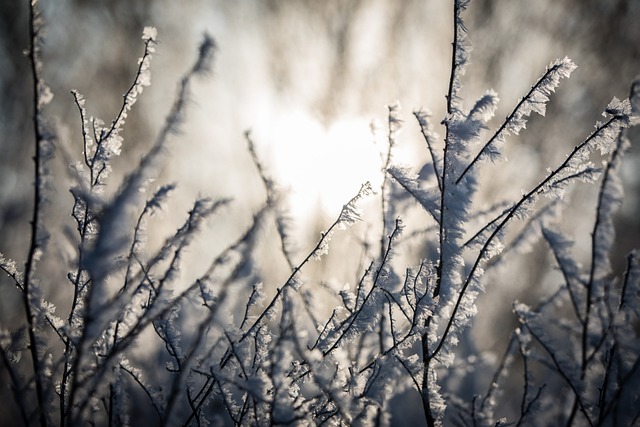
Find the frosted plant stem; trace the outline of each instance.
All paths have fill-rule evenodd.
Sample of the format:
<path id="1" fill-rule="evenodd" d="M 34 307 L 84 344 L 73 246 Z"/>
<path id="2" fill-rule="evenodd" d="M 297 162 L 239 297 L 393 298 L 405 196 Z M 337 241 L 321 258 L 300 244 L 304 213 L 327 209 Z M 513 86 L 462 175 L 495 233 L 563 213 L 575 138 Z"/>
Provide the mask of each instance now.
<path id="1" fill-rule="evenodd" d="M 297 257 L 283 197 L 247 132 L 245 138 L 259 179 L 252 220 L 236 230 L 241 236 L 213 233 L 211 255 L 198 254 L 187 262 L 189 246 L 213 211 L 229 202 L 198 198 L 183 225 L 165 235 L 164 224 L 148 220 L 173 186 L 164 186 L 143 206 L 142 196 L 174 136 L 181 130 L 192 95 L 192 79 L 206 70 L 216 43 L 206 35 L 196 64 L 184 71 L 169 113 L 153 134 L 141 161 L 115 184 L 107 178 L 125 140 L 125 123 L 142 88 L 150 84 L 149 66 L 157 30 L 147 26 L 142 35 L 145 50 L 134 79 L 106 123 L 88 116 L 83 95 L 71 91 L 80 116 L 77 155 L 67 155 L 72 170 L 70 207 L 74 229 L 55 230 L 55 247 L 45 241 L 56 217 L 47 218 L 50 174 L 48 166 L 54 142 L 45 114 L 50 94 L 44 82 L 40 1 L 29 0 L 29 57 L 33 76 L 34 176 L 33 210 L 20 271 L 0 253 L 0 270 L 12 277 L 19 293 L 19 320 L 6 313 L 10 330 L 0 325 L 0 371 L 6 368 L 7 402 L 0 401 L 0 412 L 14 413 L 17 424 L 48 426 L 155 424 L 169 426 L 224 422 L 240 425 L 381 425 L 402 423 L 403 398 L 417 391 L 421 400 L 417 416 L 429 427 L 456 423 L 468 425 L 632 425 L 640 415 L 633 405 L 640 366 L 639 347 L 634 328 L 638 320 L 640 265 L 637 251 L 629 257 L 626 275 L 618 282 L 611 269 L 615 230 L 612 217 L 623 198 L 617 160 L 625 153 L 621 129 L 638 124 L 640 83 L 627 101 L 614 98 L 591 134 L 581 139 L 519 195 L 482 209 L 480 164 L 500 158 L 506 137 L 520 133 L 532 113 L 544 114 L 549 95 L 576 66 L 567 58 L 552 63 L 504 119 L 483 136 L 497 108 L 497 94 L 489 89 L 469 111 L 462 103 L 462 78 L 471 47 L 463 19 L 469 0 L 449 0 L 444 11 L 452 40 L 442 137 L 433 132 L 429 112 L 415 112 L 432 164 L 423 164 L 419 174 L 395 164 L 400 122 L 395 105 L 389 105 L 380 148 L 381 186 L 364 237 L 340 241 L 345 250 L 335 254 L 331 235 L 362 220 L 356 201 L 375 192 L 368 183 L 341 211 L 337 220 Z M 500 292 L 496 284 L 529 279 L 519 276 L 510 254 L 531 249 L 538 240 L 545 240 L 565 280 L 535 308 L 517 302 L 512 309 L 520 322 L 493 373 L 493 351 L 478 353 L 475 338 L 489 335 L 471 323 L 479 308 L 475 301 L 482 291 Z M 549 227 L 560 220 L 562 192 L 576 181 L 594 182 L 602 177 L 591 233 L 591 265 L 583 269 L 572 255 L 574 239 Z M 290 268 L 281 283 L 265 295 L 262 280 L 272 277 L 271 259 L 280 262 L 280 251 Z M 421 241 L 398 252 L 405 208 Z M 41 257 L 47 261 L 60 258 L 72 265 L 51 266 L 51 278 L 43 274 Z M 543 284 L 555 265 L 543 265 L 530 285 Z M 321 259 L 331 248 L 331 262 L 309 272 L 311 261 Z M 430 215 L 426 222 L 412 213 L 415 200 Z M 600 168 L 593 164 L 593 156 L 610 160 Z M 490 276 L 485 272 L 499 264 L 506 268 Z M 146 239 L 157 231 L 162 242 Z"/>
<path id="2" fill-rule="evenodd" d="M 551 358 L 558 374 L 560 375 L 572 391 L 576 400 L 576 407 L 578 407 L 583 414 L 589 425 L 593 427 L 593 423 L 588 414 L 587 410 L 578 390 L 573 382 L 569 377 L 567 372 L 562 369 L 553 349 L 549 347 L 547 343 L 538 336 L 531 328 L 527 328 L 532 337 L 537 341 Z M 571 419 L 575 413 L 573 411 Z"/>
<path id="3" fill-rule="evenodd" d="M 204 40 L 201 44 L 199 54 L 195 63 L 181 78 L 172 106 L 152 147 L 141 160 L 136 170 L 129 175 L 125 180 L 117 195 L 103 216 L 103 228 L 114 227 L 109 222 L 114 222 L 122 215 L 119 210 L 123 210 L 125 206 L 136 202 L 136 198 L 140 188 L 144 188 L 145 183 L 162 154 L 165 150 L 170 136 L 179 132 L 179 127 L 183 122 L 192 79 L 197 75 L 207 70 L 204 62 L 208 61 L 207 57 L 213 54 L 216 45 L 209 36 L 205 34 Z M 96 282 L 103 286 L 108 267 L 103 258 L 113 255 L 109 253 L 109 237 L 101 233 L 98 237 L 96 244 L 92 251 L 90 265 L 86 269 L 100 276 Z M 69 403 L 69 408 L 73 407 L 77 388 L 80 384 L 78 376 L 83 349 L 90 344 L 87 335 L 87 323 L 94 319 L 87 317 L 79 342 L 73 372 L 75 373 Z M 85 300 L 85 311 L 90 314 L 93 310 L 92 303 L 95 286 L 91 286 L 88 290 Z M 112 123 L 112 129 L 118 130 L 124 120 L 124 115 L 120 112 L 118 118 Z M 85 395 L 76 415 L 81 418 L 89 397 Z M 134 87 L 142 81 L 140 75 L 145 68 L 141 65 L 137 71 Z M 144 32 L 143 39 L 154 40 L 156 34 L 148 35 Z M 145 43 L 145 55 L 149 53 L 150 42 Z M 125 94 L 125 105 L 128 99 Z M 145 62 L 143 57 L 141 64 Z"/>
<path id="4" fill-rule="evenodd" d="M 162 418 L 161 426 L 171 426 L 175 417 L 174 412 L 175 406 L 186 377 L 189 373 L 194 360 L 197 356 L 197 350 L 202 344 L 207 335 L 207 331 L 211 326 L 212 321 L 215 317 L 220 307 L 226 298 L 221 298 L 218 304 L 214 305 L 210 310 L 205 320 L 200 323 L 195 334 L 195 340 L 187 354 L 182 367 L 173 382 L 171 388 Z"/>
<path id="5" fill-rule="evenodd" d="M 357 195 L 352 198 L 343 208 L 335 222 L 325 231 L 312 251 L 294 268 L 282 287 L 278 288 L 276 294 L 267 306 L 243 335 L 240 341 L 242 341 L 252 334 L 269 312 L 273 310 L 286 288 L 294 285 L 298 274 L 303 267 L 312 259 L 321 256 L 328 247 L 328 243 L 335 229 L 355 221 L 352 211 L 355 207 L 356 202 L 364 196 L 370 194 L 371 187 L 368 181 L 361 188 Z"/>
<path id="6" fill-rule="evenodd" d="M 388 178 L 388 170 L 391 164 L 392 151 L 395 140 L 393 133 L 393 129 L 394 123 L 392 123 L 392 106 L 389 106 L 388 117 L 388 134 L 387 138 L 388 142 L 388 147 L 384 162 L 383 171 L 383 180 L 381 186 L 381 204 L 382 226 L 382 231 L 380 241 L 380 259 L 384 258 L 385 245 L 387 226 L 387 203 L 386 196 L 387 198 L 386 190 Z"/>
<path id="7" fill-rule="evenodd" d="M 485 150 L 502 134 L 515 117 L 521 108 L 543 84 L 548 77 L 557 71 L 557 69 L 561 67 L 561 64 L 557 64 L 548 68 L 542 77 L 534 84 L 526 95 L 522 98 L 520 100 L 516 106 L 493 135 L 468 165 L 456 180 L 456 184 L 459 184 L 464 177 L 476 164 L 480 159 Z"/>
<path id="8" fill-rule="evenodd" d="M 423 112 L 415 112 L 413 113 L 417 120 L 419 124 L 421 132 L 426 144 L 432 161 L 432 165 L 434 173 L 438 186 L 439 191 L 442 191 L 441 173 L 439 169 L 438 160 L 434 150 L 434 142 L 431 135 L 429 131 L 429 127 L 430 125 L 426 116 Z"/>
<path id="9" fill-rule="evenodd" d="M 437 267 L 437 282 L 434 290 L 433 297 L 435 298 L 439 296 L 443 273 L 444 251 L 444 245 L 448 237 L 445 222 L 445 213 L 448 202 L 447 192 L 448 186 L 449 174 L 451 167 L 449 158 L 452 134 L 451 124 L 450 122 L 457 110 L 454 106 L 453 102 L 457 95 L 455 92 L 456 80 L 459 77 L 460 69 L 463 64 L 458 63 L 459 50 L 463 48 L 459 44 L 462 6 L 458 0 L 455 0 L 453 12 L 453 34 L 451 66 L 448 90 L 446 98 L 447 117 L 444 122 L 445 126 L 445 141 L 443 159 L 443 164 L 441 182 L 440 214 L 439 225 L 439 259 Z"/>
<path id="10" fill-rule="evenodd" d="M 549 231 L 542 227 L 542 235 L 547 241 L 556 261 L 563 276 L 573 309 L 575 315 L 580 324 L 584 326 L 585 322 L 582 316 L 577 297 L 572 287 L 570 274 L 566 270 L 561 262 L 560 257 L 557 250 L 550 242 L 550 238 L 548 235 Z"/>
<path id="11" fill-rule="evenodd" d="M 106 169 L 106 159 L 101 166 L 97 164 L 102 145 L 115 133 L 117 133 L 124 122 L 124 116 L 127 110 L 131 108 L 133 101 L 132 95 L 134 91 L 141 83 L 143 68 L 152 51 L 153 38 L 145 41 L 144 52 L 137 69 L 134 81 L 123 97 L 123 101 L 119 111 L 109 130 L 98 135 L 94 135 L 96 146 L 92 156 L 89 151 L 88 134 L 85 124 L 86 120 L 83 104 L 84 101 L 76 91 L 72 92 L 75 103 L 79 111 L 83 138 L 83 154 L 85 163 L 89 170 L 89 192 L 101 184 L 100 177 Z M 61 402 L 60 414 L 62 423 L 66 417 L 67 409 L 71 411 L 75 398 L 79 377 L 79 368 L 83 354 L 82 343 L 75 348 L 76 355 L 71 358 L 72 344 L 70 339 L 65 339 L 65 350 L 66 358 L 62 377 L 60 398 Z M 87 249 L 85 245 L 89 234 L 89 225 L 94 221 L 89 205 L 85 199 L 82 219 L 76 217 L 77 222 L 81 223 L 78 262 L 73 281 L 73 291 L 72 304 L 68 317 L 69 326 L 72 326 L 81 302 L 81 290 L 87 286 L 90 293 L 92 285 L 89 278 L 85 283 L 81 283 L 83 277 L 85 257 Z M 73 372 L 73 379 L 70 388 L 68 402 L 65 402 L 69 378 Z M 71 214 L 75 217 L 75 208 Z M 91 298 L 86 298 L 88 303 Z M 80 343 L 84 342 L 82 337 Z"/>
<path id="12" fill-rule="evenodd" d="M 423 368 L 423 373 L 420 393 L 421 391 L 421 398 L 426 420 L 429 427 L 435 426 L 435 420 L 432 413 L 429 392 L 429 386 L 430 364 L 431 359 L 429 355 L 428 337 L 426 332 L 422 337 Z M 429 329 L 431 318 L 427 319 L 427 329 Z"/>
<path id="13" fill-rule="evenodd" d="M 290 249 L 287 245 L 287 236 L 284 229 L 279 225 L 284 224 L 284 219 L 278 211 L 278 196 L 274 187 L 274 183 L 272 179 L 266 175 L 265 169 L 259 158 L 255 148 L 255 145 L 251 137 L 250 131 L 246 131 L 244 135 L 247 142 L 248 148 L 250 155 L 263 184 L 267 198 L 267 205 L 272 209 L 276 224 L 276 229 L 278 234 L 281 251 L 291 271 L 295 270 L 295 265 L 293 262 Z"/>
<path id="14" fill-rule="evenodd" d="M 520 199 L 497 226 L 488 238 L 478 254 L 476 259 L 460 291 L 451 315 L 439 343 L 429 358 L 434 357 L 438 354 L 447 338 L 463 299 L 465 293 L 474 278 L 477 271 L 488 252 L 493 241 L 512 219 L 523 205 L 544 191 L 546 185 L 552 182 L 554 178 L 567 168 L 573 158 L 579 154 L 586 146 L 613 123 L 617 120 L 623 119 L 623 117 L 613 116 L 600 126 L 584 141 L 575 147 L 573 151 L 569 154 L 561 165 L 550 173 L 536 186 L 532 190 L 525 194 Z"/>
<path id="15" fill-rule="evenodd" d="M 326 356 L 336 349 L 346 335 L 351 329 L 359 315 L 364 309 L 364 307 L 370 299 L 373 294 L 379 287 L 379 280 L 384 268 L 389 260 L 393 243 L 401 231 L 400 219 L 397 219 L 395 228 L 388 238 L 388 242 L 383 252 L 383 256 L 381 260 L 380 265 L 376 271 L 371 289 L 364 298 L 359 310 L 354 313 L 351 317 L 347 325 L 335 341 L 327 350 L 323 351 L 323 356 Z M 384 353 L 382 350 L 380 354 Z"/>
<path id="16" fill-rule="evenodd" d="M 33 207 L 31 225 L 30 245 L 25 266 L 23 290 L 23 302 L 28 325 L 29 347 L 33 366 L 37 400 L 39 422 L 41 426 L 47 426 L 47 420 L 44 405 L 44 392 L 41 362 L 38 353 L 39 347 L 37 339 L 36 311 L 31 302 L 34 270 L 37 255 L 40 250 L 39 231 L 41 224 L 42 196 L 41 192 L 43 186 L 41 173 L 43 168 L 42 145 L 46 142 L 41 127 L 42 104 L 41 95 L 42 78 L 40 74 L 40 66 L 38 54 L 38 30 L 36 23 L 39 12 L 36 0 L 29 2 L 29 58 L 33 83 L 33 103 L 34 107 L 33 118 L 35 137 L 34 174 L 35 184 L 34 182 Z"/>
<path id="17" fill-rule="evenodd" d="M 80 241 L 78 247 L 78 266 L 75 273 L 73 283 L 73 293 L 71 306 L 67 320 L 68 324 L 71 326 L 76 315 L 78 304 L 80 301 L 81 279 L 83 270 L 80 266 L 84 263 L 85 243 L 87 237 L 89 224 L 89 205 L 85 203 L 82 214 L 80 236 Z M 70 337 L 64 340 L 65 346 L 64 353 L 65 359 L 61 383 L 60 401 L 60 426 L 64 425 L 67 413 L 67 407 L 68 381 L 73 372 L 78 372 L 71 368 L 74 357 L 70 354 L 74 349 Z M 91 162 L 88 157 L 88 148 L 84 112 L 77 93 L 74 93 L 74 99 L 79 111 L 83 133 L 83 142 L 85 161 L 92 177 L 94 169 Z M 94 185 L 93 177 L 90 180 L 90 186 Z M 72 212 L 75 212 L 75 205 L 74 208 Z M 86 286 L 83 283 L 82 287 Z"/>
<path id="18" fill-rule="evenodd" d="M 507 373 L 510 366 L 513 362 L 513 354 L 516 342 L 516 337 L 514 333 L 512 333 L 509 338 L 509 342 L 497 366 L 498 366 L 493 375 L 486 393 L 482 398 L 479 409 L 480 413 L 484 413 L 486 407 L 494 405 L 493 400 L 495 399 L 495 395 L 498 389 L 498 385 L 501 378 Z"/>
<path id="19" fill-rule="evenodd" d="M 457 0 L 453 4 L 453 36 L 450 77 L 446 99 L 447 118 L 444 122 L 445 126 L 445 138 L 442 173 L 440 191 L 439 246 L 439 258 L 436 268 L 437 274 L 436 285 L 433 292 L 434 299 L 440 295 L 440 288 L 442 283 L 444 254 L 444 245 L 447 238 L 445 224 L 445 213 L 448 200 L 446 195 L 448 187 L 449 153 L 452 135 L 449 120 L 453 118 L 454 111 L 453 102 L 455 81 L 459 70 L 459 65 L 457 60 L 459 45 L 459 22 L 461 10 Z M 428 340 L 428 331 L 422 335 L 422 342 L 423 374 L 421 388 L 421 396 L 426 420 L 429 427 L 435 426 L 435 419 L 432 411 L 429 392 L 430 363 L 435 352 L 430 354 Z M 426 330 L 430 328 L 431 318 L 427 318 L 426 323 Z"/>
<path id="20" fill-rule="evenodd" d="M 152 38 L 147 38 L 145 42 L 144 52 L 139 64 L 135 79 L 125 94 L 123 94 L 123 102 L 120 110 L 113 121 L 108 131 L 101 136 L 100 141 L 106 141 L 115 133 L 117 133 L 124 122 L 124 119 L 127 109 L 131 109 L 132 103 L 130 99 L 137 87 L 141 84 L 141 80 L 143 77 L 143 71 L 145 64 L 145 60 L 150 57 L 153 50 L 153 45 L 157 42 Z"/>
<path id="21" fill-rule="evenodd" d="M 596 208 L 596 217 L 593 229 L 591 235 L 591 263 L 587 288 L 585 315 L 583 326 L 582 341 L 582 353 L 581 380 L 585 378 L 589 362 L 593 356 L 597 353 L 599 346 L 595 347 L 591 355 L 589 355 L 589 330 L 593 301 L 593 295 L 597 271 L 598 265 L 606 260 L 598 259 L 600 255 L 598 250 L 599 244 L 605 244 L 601 242 L 602 235 L 606 233 L 606 229 L 602 229 L 603 223 L 607 220 L 606 216 L 611 213 L 602 208 L 606 203 L 608 185 L 613 178 L 612 174 L 617 166 L 619 157 L 625 148 L 625 133 L 623 130 L 618 137 L 616 147 L 611 156 L 604 171 Z"/>

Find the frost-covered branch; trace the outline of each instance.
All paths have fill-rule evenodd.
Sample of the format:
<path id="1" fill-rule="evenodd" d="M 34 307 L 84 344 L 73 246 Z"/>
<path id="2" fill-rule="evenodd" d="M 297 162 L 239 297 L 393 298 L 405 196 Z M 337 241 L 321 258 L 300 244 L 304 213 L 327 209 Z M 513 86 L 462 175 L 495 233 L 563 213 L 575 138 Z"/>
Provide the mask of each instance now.
<path id="1" fill-rule="evenodd" d="M 468 274 L 459 293 L 449 321 L 439 342 L 432 354 L 432 358 L 439 353 L 452 327 L 464 300 L 467 289 L 478 280 L 477 274 L 482 272 L 480 265 L 493 256 L 496 250 L 500 251 L 499 241 L 505 228 L 511 220 L 526 215 L 534 201 L 542 194 L 558 191 L 558 182 L 575 167 L 584 162 L 589 152 L 597 148 L 604 152 L 609 151 L 613 141 L 622 130 L 635 122 L 634 118 L 630 116 L 631 112 L 629 101 L 621 101 L 614 99 L 608 108 L 609 112 L 614 114 L 604 123 L 599 123 L 593 133 L 575 148 L 557 168 L 553 170 L 537 185 L 523 196 L 499 223 L 487 238 Z M 567 182 L 562 182 L 563 189 Z"/>
<path id="2" fill-rule="evenodd" d="M 302 261 L 295 268 L 282 287 L 277 290 L 276 294 L 264 310 L 247 330 L 243 336 L 243 339 L 251 335 L 260 324 L 263 319 L 272 311 L 287 287 L 298 287 L 298 273 L 311 259 L 318 259 L 328 252 L 328 244 L 334 231 L 349 227 L 361 220 L 360 213 L 357 207 L 358 202 L 363 198 L 374 193 L 371 186 L 368 182 L 362 186 L 357 195 L 352 198 L 342 209 L 336 221 L 324 232 L 316 245 Z"/>
<path id="3" fill-rule="evenodd" d="M 502 124 L 460 175 L 456 181 L 456 185 L 460 182 L 468 172 L 479 161 L 485 158 L 495 161 L 501 155 L 501 148 L 504 144 L 506 135 L 518 135 L 520 131 L 526 127 L 526 119 L 533 111 L 544 116 L 546 109 L 546 102 L 548 102 L 550 94 L 555 91 L 561 78 L 568 78 L 573 70 L 577 67 L 567 56 L 561 60 L 557 60 L 549 65 L 541 78 L 532 86 L 530 90 L 518 103 Z"/>
<path id="4" fill-rule="evenodd" d="M 430 122 L 431 113 L 424 110 L 420 110 L 413 113 L 420 127 L 420 129 L 428 149 L 430 155 L 432 168 L 438 185 L 438 189 L 442 192 L 442 159 L 436 154 L 435 147 L 436 142 L 439 138 L 432 128 L 431 121 Z"/>
<path id="5" fill-rule="evenodd" d="M 53 97 L 52 93 L 44 81 L 43 74 L 43 65 L 40 58 L 41 32 L 43 28 L 43 20 L 37 0 L 29 2 L 29 44 L 28 55 L 32 80 L 33 100 L 33 125 L 35 137 L 34 172 L 34 185 L 33 202 L 29 248 L 24 270 L 24 277 L 22 295 L 26 318 L 29 341 L 30 356 L 32 362 L 37 402 L 37 411 L 40 425 L 44 427 L 49 424 L 46 408 L 46 388 L 43 363 L 41 359 L 41 346 L 39 334 L 37 330 L 40 326 L 40 313 L 34 302 L 39 300 L 37 284 L 35 283 L 35 270 L 37 261 L 41 257 L 46 238 L 44 232 L 42 223 L 43 205 L 46 199 L 45 195 L 46 185 L 49 174 L 45 164 L 52 155 L 53 149 L 53 135 L 48 129 L 43 110 Z"/>

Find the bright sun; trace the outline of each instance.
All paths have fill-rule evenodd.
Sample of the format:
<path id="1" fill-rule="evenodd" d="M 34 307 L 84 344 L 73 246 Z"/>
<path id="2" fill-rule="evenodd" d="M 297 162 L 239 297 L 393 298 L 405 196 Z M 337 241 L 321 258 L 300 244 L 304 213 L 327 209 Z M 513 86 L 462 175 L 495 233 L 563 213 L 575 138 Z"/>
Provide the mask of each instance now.
<path id="1" fill-rule="evenodd" d="M 334 216 L 358 191 L 361 185 L 368 181 L 376 188 L 381 182 L 381 160 L 378 147 L 375 143 L 368 120 L 358 118 L 338 121 L 327 127 L 311 116 L 303 113 L 290 113 L 283 115 L 272 124 L 272 134 L 268 136 L 269 144 L 270 165 L 278 182 L 283 188 L 288 189 L 291 212 L 295 217 L 306 218 L 320 208 L 327 215 Z"/>

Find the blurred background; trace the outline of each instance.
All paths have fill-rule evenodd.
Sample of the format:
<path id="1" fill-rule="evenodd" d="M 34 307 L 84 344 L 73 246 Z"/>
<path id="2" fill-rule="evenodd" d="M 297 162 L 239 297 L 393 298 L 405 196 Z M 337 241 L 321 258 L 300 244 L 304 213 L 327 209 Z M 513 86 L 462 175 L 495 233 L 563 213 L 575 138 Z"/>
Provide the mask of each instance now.
<path id="1" fill-rule="evenodd" d="M 191 64 L 204 31 L 214 37 L 218 46 L 213 73 L 194 84 L 183 134 L 173 140 L 157 182 L 178 182 L 178 189 L 153 238 L 161 239 L 182 220 L 195 196 L 233 197 L 236 202 L 198 245 L 206 259 L 245 226 L 265 196 L 247 151 L 243 133 L 250 128 L 263 164 L 286 192 L 299 247 L 305 250 L 367 179 L 379 185 L 387 106 L 399 100 L 405 122 L 393 160 L 420 169 L 428 156 L 412 111 L 422 108 L 431 110 L 436 126 L 443 117 L 450 65 L 452 5 L 448 0 L 242 0 L 191 0 L 185 3 L 166 0 L 61 0 L 42 4 L 46 25 L 46 42 L 42 49 L 45 77 L 56 98 L 46 109 L 58 134 L 59 154 L 52 163 L 57 179 L 46 218 L 55 231 L 68 223 L 72 199 L 66 188 L 68 169 L 65 156 L 77 158 L 81 155 L 80 123 L 70 90 L 75 89 L 86 96 L 88 113 L 110 123 L 133 77 L 144 46 L 140 38 L 144 26 L 157 27 L 159 43 L 152 61 L 152 85 L 143 93 L 124 127 L 125 146 L 110 179 L 117 183 L 151 145 L 171 104 L 179 77 Z M 564 79 L 548 105 L 546 117 L 533 116 L 521 136 L 507 138 L 507 161 L 482 167 L 481 178 L 485 181 L 480 203 L 487 205 L 529 188 L 591 132 L 602 111 L 613 97 L 627 98 L 631 82 L 640 72 L 640 0 L 473 0 L 464 16 L 474 48 L 463 84 L 467 108 L 490 87 L 497 91 L 501 100 L 493 126 L 497 126 L 553 60 L 569 56 L 579 66 L 568 81 Z M 22 264 L 26 255 L 32 194 L 32 152 L 31 79 L 24 51 L 29 43 L 26 2 L 0 2 L 0 252 Z M 625 203 L 618 217 L 618 270 L 622 268 L 625 253 L 639 244 L 640 162 L 637 131 L 629 133 L 634 143 L 624 165 Z M 485 315 L 482 309 L 476 322 L 494 325 L 510 312 L 513 299 L 526 299 L 533 285 L 545 277 L 536 263 L 549 262 L 545 254 L 535 254 L 517 264 L 515 260 L 502 291 L 483 303 L 496 308 Z M 564 227 L 577 239 L 576 251 L 589 255 L 588 232 L 593 222 L 594 188 L 578 186 L 567 201 L 571 219 Z M 54 241 L 60 262 L 73 257 L 74 247 Z M 488 349 L 502 341 L 499 335 L 478 336 L 478 347 Z M 0 310 L 7 315 L 10 302 L 3 300 Z"/>

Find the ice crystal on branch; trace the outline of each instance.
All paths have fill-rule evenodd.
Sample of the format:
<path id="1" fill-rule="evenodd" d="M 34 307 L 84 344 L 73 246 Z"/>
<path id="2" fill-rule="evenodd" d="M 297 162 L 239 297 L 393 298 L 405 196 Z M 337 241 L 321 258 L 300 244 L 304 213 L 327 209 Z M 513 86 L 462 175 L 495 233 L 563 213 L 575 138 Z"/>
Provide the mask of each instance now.
<path id="1" fill-rule="evenodd" d="M 16 262 L 14 260 L 8 259 L 0 252 L 0 267 L 4 272 L 6 274 L 13 279 L 15 284 L 21 288 L 23 281 L 22 273 L 18 270 Z"/>
<path id="2" fill-rule="evenodd" d="M 561 60 L 557 60 L 549 65 L 542 76 L 531 88 L 527 95 L 522 98 L 511 113 L 507 117 L 503 123 L 468 165 L 457 181 L 458 183 L 466 173 L 479 161 L 487 158 L 493 161 L 497 160 L 501 154 L 501 149 L 505 142 L 506 136 L 510 134 L 518 135 L 520 131 L 526 127 L 527 118 L 533 111 L 544 116 L 546 109 L 546 104 L 549 100 L 550 93 L 553 93 L 559 84 L 561 78 L 568 78 L 573 70 L 578 67 L 567 57 Z"/>
<path id="3" fill-rule="evenodd" d="M 363 198 L 370 195 L 375 194 L 371 185 L 368 181 L 367 183 L 363 184 L 357 195 L 352 198 L 347 204 L 343 206 L 337 221 L 339 228 L 349 227 L 362 220 L 361 213 L 357 206 L 358 202 Z"/>
<path id="4" fill-rule="evenodd" d="M 155 27 L 147 26 L 143 28 L 142 40 L 146 42 L 151 41 L 155 42 L 157 38 L 157 30 Z"/>
<path id="5" fill-rule="evenodd" d="M 424 190 L 420 187 L 417 179 L 418 177 L 405 168 L 402 168 L 398 166 L 393 166 L 386 171 L 412 196 L 437 222 L 439 219 L 439 206 L 438 202 L 439 198 L 439 194 L 434 191 Z"/>
<path id="6" fill-rule="evenodd" d="M 470 0 L 455 0 L 454 5 L 454 34 L 452 58 L 452 64 L 449 88 L 447 99 L 448 106 L 447 111 L 449 115 L 462 111 L 462 101 L 458 95 L 462 87 L 462 77 L 465 73 L 465 69 L 468 63 L 471 49 L 471 43 L 468 37 L 467 30 L 461 15 L 466 9 Z"/>
<path id="7" fill-rule="evenodd" d="M 235 205 L 251 211 L 233 218 L 241 228 L 229 241 L 213 227 L 216 254 L 194 254 L 189 250 L 197 235 L 230 200 L 201 197 L 182 210 L 184 220 L 152 248 L 145 236 L 162 232 L 150 218 L 166 206 L 175 184 L 163 185 L 142 201 L 171 140 L 184 124 L 193 79 L 210 72 L 217 47 L 213 38 L 205 34 L 195 59 L 180 80 L 173 104 L 152 146 L 117 189 L 107 178 L 114 157 L 122 153 L 127 116 L 150 79 L 150 59 L 157 42 L 157 30 L 146 26 L 142 35 L 144 50 L 132 83 L 110 123 L 87 115 L 88 103 L 78 91 L 72 91 L 81 131 L 77 151 L 83 153 L 73 167 L 70 210 L 77 231 L 67 233 L 75 251 L 66 270 L 45 275 L 38 262 L 55 250 L 45 245 L 43 215 L 52 146 L 42 107 L 49 101 L 38 53 L 41 25 L 36 2 L 31 2 L 30 57 L 34 79 L 35 184 L 31 242 L 24 271 L 0 253 L 0 270 L 22 297 L 24 317 L 0 329 L 0 366 L 24 425 L 134 424 L 140 419 L 161 425 L 205 425 L 211 421 L 237 425 L 395 425 L 396 406 L 420 398 L 422 415 L 428 427 L 458 422 L 470 425 L 586 425 L 633 424 L 639 417 L 635 408 L 640 360 L 637 336 L 640 266 L 637 252 L 628 256 L 625 274 L 614 278 L 614 215 L 623 199 L 619 165 L 629 145 L 625 129 L 638 124 L 638 82 L 634 83 L 629 100 L 614 99 L 605 109 L 603 121 L 556 165 L 540 169 L 539 181 L 516 197 L 485 202 L 476 197 L 487 181 L 476 166 L 483 160 L 497 160 L 506 137 L 522 132 L 531 113 L 544 114 L 551 94 L 576 66 L 569 59 L 554 61 L 482 146 L 499 99 L 490 89 L 467 110 L 461 98 L 462 79 L 471 47 L 462 17 L 469 0 L 453 2 L 453 45 L 442 140 L 435 133 L 428 111 L 413 113 L 425 142 L 426 164 L 403 166 L 394 164 L 402 123 L 398 102 L 386 107 L 388 130 L 374 224 L 361 199 L 376 194 L 369 183 L 364 184 L 300 261 L 291 249 L 296 242 L 279 188 L 260 159 L 248 132 L 244 134 L 263 195 L 256 203 Z M 482 292 L 496 305 L 509 296 L 498 287 L 503 281 L 536 290 L 527 296 L 528 305 L 515 303 L 512 315 L 521 322 L 505 343 L 490 343 L 505 355 L 480 354 L 478 337 L 488 336 L 469 329 L 482 306 L 475 303 Z M 592 183 L 600 179 L 600 190 L 594 204 L 590 259 L 578 261 L 576 238 L 562 227 L 562 198 L 576 181 Z M 548 263 L 558 274 L 541 269 L 539 277 L 552 277 L 551 285 L 521 282 L 530 277 L 514 270 L 513 255 L 533 247 L 548 251 Z M 342 249 L 328 245 L 337 229 L 352 234 Z M 414 215 L 408 199 L 416 202 L 429 215 Z M 311 268 L 308 264 L 334 250 L 336 255 Z M 602 168 L 593 164 L 598 151 L 605 157 Z M 334 268 L 336 259 L 350 269 Z M 261 250 L 273 251 L 263 261 Z M 47 297 L 65 302 L 57 307 Z M 569 397 L 558 404 L 558 394 Z M 541 238 L 547 245 L 533 246 Z"/>

